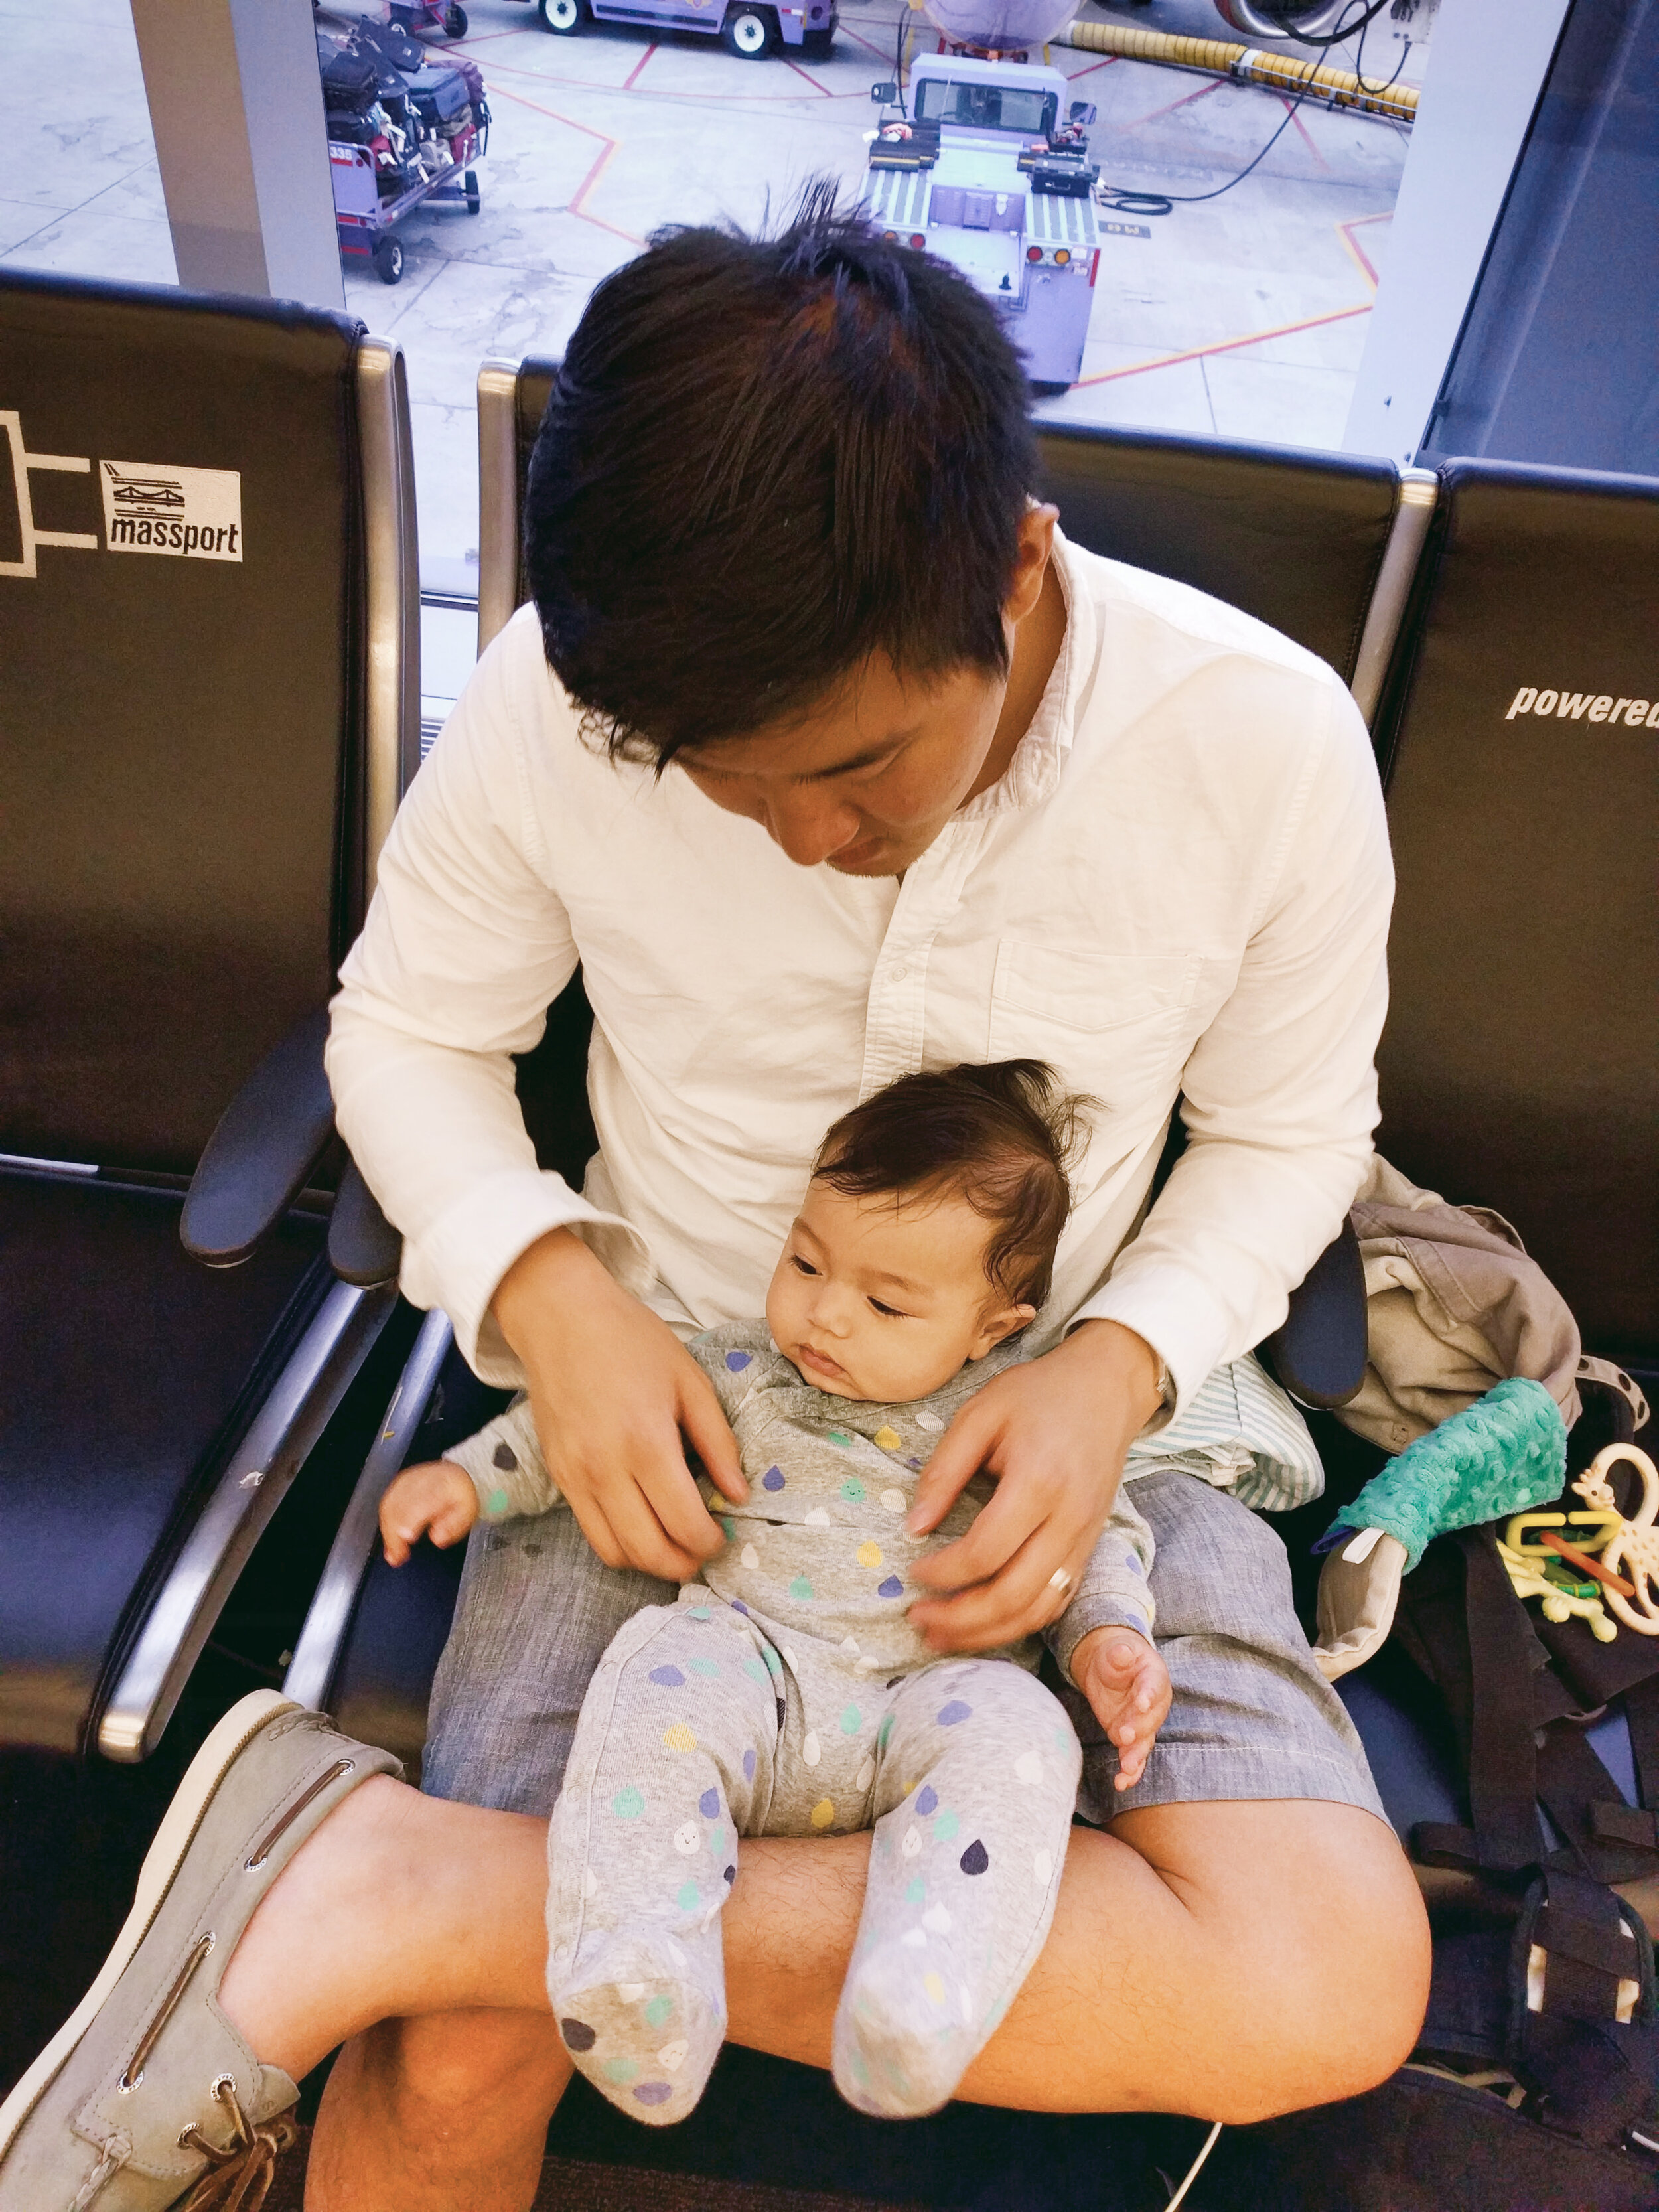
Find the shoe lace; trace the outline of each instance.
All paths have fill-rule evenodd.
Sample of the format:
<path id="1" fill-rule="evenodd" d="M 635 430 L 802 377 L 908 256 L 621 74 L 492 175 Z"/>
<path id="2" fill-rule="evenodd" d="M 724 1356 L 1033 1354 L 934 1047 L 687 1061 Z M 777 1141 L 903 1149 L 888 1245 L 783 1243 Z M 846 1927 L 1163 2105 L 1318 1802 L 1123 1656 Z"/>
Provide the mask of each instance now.
<path id="1" fill-rule="evenodd" d="M 240 2102 L 234 2083 L 223 2075 L 213 2084 L 213 2095 L 229 2118 L 232 2139 L 222 2148 L 207 2139 L 198 2123 L 191 2122 L 180 2132 L 180 2145 L 201 2153 L 209 2161 L 208 2167 L 177 2212 L 260 2212 L 270 2187 L 277 2158 L 297 2141 L 297 2130 L 286 2114 L 251 2124 Z"/>

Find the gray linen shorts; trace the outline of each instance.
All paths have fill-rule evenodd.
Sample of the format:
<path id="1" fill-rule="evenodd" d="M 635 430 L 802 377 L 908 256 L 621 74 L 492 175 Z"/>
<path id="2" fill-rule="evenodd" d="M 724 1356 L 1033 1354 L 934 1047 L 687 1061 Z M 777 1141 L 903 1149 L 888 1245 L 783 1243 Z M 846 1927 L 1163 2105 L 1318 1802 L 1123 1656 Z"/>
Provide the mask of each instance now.
<path id="1" fill-rule="evenodd" d="M 1173 1682 L 1173 1704 L 1138 1785 L 1123 1793 L 1112 1787 L 1117 1760 L 1082 1698 L 1068 1683 L 1059 1686 L 1085 1750 L 1078 1813 L 1099 1825 L 1121 1812 L 1174 1802 L 1308 1799 L 1351 1804 L 1385 1819 L 1358 1737 L 1340 1699 L 1318 1671 L 1293 1608 L 1288 1559 L 1274 1529 L 1232 1498 L 1182 1472 L 1157 1470 L 1134 1479 L 1133 1499 L 1151 1526 L 1158 1549 L 1150 1582 L 1157 1606 L 1156 1641 Z M 590 1551 L 572 1512 L 562 1506 L 542 1516 L 476 1526 L 470 1540 L 454 1623 L 434 1683 L 421 1786 L 428 1794 L 481 1806 L 549 1816 L 557 1796 L 585 1692 L 612 1636 L 642 1605 L 673 1603 L 675 1586 L 634 1571 L 606 1569 Z"/>

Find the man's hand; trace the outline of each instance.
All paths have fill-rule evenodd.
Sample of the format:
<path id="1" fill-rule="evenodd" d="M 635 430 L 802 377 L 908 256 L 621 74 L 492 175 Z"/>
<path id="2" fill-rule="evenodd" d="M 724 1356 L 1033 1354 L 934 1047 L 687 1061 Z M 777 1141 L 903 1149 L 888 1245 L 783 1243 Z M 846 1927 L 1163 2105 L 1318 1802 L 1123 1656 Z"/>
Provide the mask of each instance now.
<path id="1" fill-rule="evenodd" d="M 1051 1353 L 999 1375 L 957 1415 L 929 1461 L 908 1522 L 914 1534 L 937 1528 L 967 1482 L 981 1468 L 998 1479 L 997 1492 L 966 1534 L 917 1565 L 915 1580 L 951 1595 L 918 1602 L 910 1616 L 937 1652 L 986 1650 L 1033 1633 L 1057 1617 L 1075 1589 L 1115 1495 L 1129 1444 L 1159 1404 L 1158 1357 L 1142 1338 L 1114 1321 L 1085 1322 Z"/>
<path id="2" fill-rule="evenodd" d="M 394 1569 L 404 1564 L 423 1533 L 440 1548 L 453 1545 L 468 1534 L 478 1517 L 477 1494 L 471 1478 L 456 1463 L 439 1461 L 405 1468 L 392 1481 L 381 1498 L 379 1518 L 386 1563 Z"/>
<path id="3" fill-rule="evenodd" d="M 1152 1642 L 1130 1627 L 1107 1626 L 1084 1637 L 1073 1651 L 1070 1665 L 1073 1677 L 1120 1758 L 1115 1788 L 1125 1791 L 1140 1779 L 1152 1744 L 1170 1706 L 1172 1687 L 1164 1665 Z"/>
<path id="4" fill-rule="evenodd" d="M 665 1324 L 616 1283 L 598 1260 L 569 1231 L 560 1230 L 538 1240 L 504 1275 L 493 1303 L 495 1319 L 524 1368 L 535 1425 L 550 1472 L 599 1557 L 611 1566 L 630 1565 L 665 1579 L 684 1581 L 724 1547 L 724 1535 L 707 1511 L 686 1462 L 688 1443 L 722 1494 L 738 1502 L 747 1497 L 736 1445 L 710 1382 Z"/>

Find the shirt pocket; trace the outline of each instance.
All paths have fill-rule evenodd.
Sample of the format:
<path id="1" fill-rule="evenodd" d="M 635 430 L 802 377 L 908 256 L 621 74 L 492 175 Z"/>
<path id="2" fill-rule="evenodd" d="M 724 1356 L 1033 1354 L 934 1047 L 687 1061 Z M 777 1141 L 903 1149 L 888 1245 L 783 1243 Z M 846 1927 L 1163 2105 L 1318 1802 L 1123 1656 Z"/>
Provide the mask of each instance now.
<path id="1" fill-rule="evenodd" d="M 993 981 L 988 1050 L 991 1060 L 1028 1056 L 1049 1061 L 1066 1085 L 1089 1092 L 1114 1111 L 1127 1110 L 1158 1091 L 1160 1109 L 1167 1108 L 1188 1049 L 1189 1018 L 1202 968 L 1201 954 L 1135 955 L 1107 953 L 1005 938 L 999 946 Z"/>

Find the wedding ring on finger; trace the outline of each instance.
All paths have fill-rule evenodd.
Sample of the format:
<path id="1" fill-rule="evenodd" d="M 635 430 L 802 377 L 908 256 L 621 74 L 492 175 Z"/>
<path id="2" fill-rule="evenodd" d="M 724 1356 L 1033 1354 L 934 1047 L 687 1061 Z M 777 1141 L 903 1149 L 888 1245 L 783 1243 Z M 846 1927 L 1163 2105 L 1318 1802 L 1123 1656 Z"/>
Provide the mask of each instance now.
<path id="1" fill-rule="evenodd" d="M 1049 1579 L 1048 1587 L 1062 1596 L 1071 1587 L 1073 1578 L 1070 1571 L 1062 1567 L 1055 1571 Z"/>

